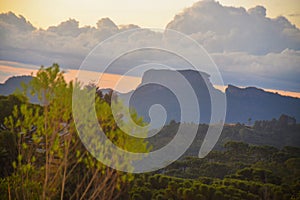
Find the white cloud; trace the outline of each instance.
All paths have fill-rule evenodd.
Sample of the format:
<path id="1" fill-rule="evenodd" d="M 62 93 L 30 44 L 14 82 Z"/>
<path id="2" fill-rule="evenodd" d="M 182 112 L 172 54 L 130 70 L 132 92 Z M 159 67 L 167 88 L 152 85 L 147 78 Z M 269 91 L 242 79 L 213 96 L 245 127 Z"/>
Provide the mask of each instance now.
<path id="1" fill-rule="evenodd" d="M 0 15 L 0 19 L 2 31 L 9 31 L 22 32 L 26 32 L 35 30 L 35 29 L 30 22 L 26 21 L 26 19 L 22 16 L 17 16 L 13 13 L 11 12 L 7 12 L 9 13 L 2 14 Z"/>
<path id="2" fill-rule="evenodd" d="M 258 86 L 266 88 L 286 90 L 295 91 L 300 91 L 300 51 L 286 49 L 279 53 L 271 53 L 264 55 L 251 55 L 248 53 L 243 52 L 221 53 L 213 53 L 212 56 L 222 73 L 225 83 L 230 84 L 242 85 L 247 86 L 251 85 L 254 86 Z"/>
<path id="3" fill-rule="evenodd" d="M 17 16 L 11 12 L 4 14 L 0 14 L 0 34 L 1 38 L 0 51 L 0 60 L 8 60 L 34 64 L 39 65 L 49 65 L 56 62 L 68 68 L 78 68 L 87 54 L 100 42 L 113 35 L 121 31 L 139 27 L 134 25 L 123 25 L 120 28 L 116 25 L 108 18 L 101 19 L 97 22 L 96 27 L 84 26 L 86 27 L 79 27 L 79 22 L 74 19 L 70 19 L 55 26 L 50 26 L 47 30 L 37 29 L 27 22 L 23 16 Z"/>
<path id="4" fill-rule="evenodd" d="M 227 7 L 223 6 L 217 2 L 213 1 L 201 1 L 186 9 L 181 13 L 175 16 L 173 20 L 167 25 L 167 28 L 173 29 L 187 34 L 191 36 L 203 45 L 210 52 L 222 52 L 226 51 L 235 52 L 237 51 L 246 52 L 253 54 L 266 54 L 272 52 L 280 52 L 287 48 L 296 50 L 300 50 L 300 30 L 289 22 L 286 18 L 281 16 L 273 19 L 266 17 L 266 9 L 261 6 L 257 6 L 248 10 L 248 11 L 243 8 Z"/>
<path id="5" fill-rule="evenodd" d="M 46 30 L 50 32 L 57 33 L 58 35 L 65 36 L 71 36 L 76 37 L 80 34 L 88 29 L 89 29 L 89 27 L 85 28 L 79 28 L 79 22 L 74 19 L 68 19 L 70 20 L 61 23 L 57 26 L 51 26 Z"/>

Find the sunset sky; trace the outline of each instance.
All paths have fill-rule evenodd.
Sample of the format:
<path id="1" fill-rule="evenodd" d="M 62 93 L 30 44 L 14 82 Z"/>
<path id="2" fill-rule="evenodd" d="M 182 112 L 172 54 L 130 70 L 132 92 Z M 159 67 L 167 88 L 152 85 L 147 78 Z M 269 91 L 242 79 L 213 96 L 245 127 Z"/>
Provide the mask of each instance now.
<path id="1" fill-rule="evenodd" d="M 121 79 L 125 79 L 121 81 L 125 81 L 129 84 L 118 85 L 119 92 L 125 93 L 129 92 L 135 88 L 141 83 L 141 79 L 137 77 L 124 76 L 122 77 L 116 74 L 102 74 L 98 73 L 98 76 L 102 75 L 102 80 L 98 86 L 101 88 L 113 88 Z M 14 67 L 10 66 L 14 63 L 7 64 L 9 65 L 1 64 L 0 62 L 0 66 L 1 72 L 4 76 L 0 76 L 0 83 L 4 83 L 6 79 L 12 75 L 18 76 L 19 75 L 31 75 L 31 74 L 35 75 L 38 70 L 38 66 L 28 66 L 28 68 L 22 68 Z M 265 88 L 265 91 L 276 93 L 278 93 L 284 96 L 290 96 L 300 98 L 300 92 L 294 92 L 282 90 L 271 89 Z M 77 70 L 67 70 L 69 71 L 65 71 L 64 78 L 65 76 L 66 81 L 74 81 L 74 76 L 75 78 L 78 72 Z M 223 92 L 225 92 L 226 86 L 214 85 L 215 88 Z M 87 81 L 90 74 L 90 73 L 94 73 L 96 72 L 87 71 L 83 71 L 85 77 L 86 75 L 87 79 Z"/>
<path id="2" fill-rule="evenodd" d="M 66 0 L 61 1 L 57 0 L 48 1 L 32 0 L 0 0 L 0 82 L 4 82 L 9 77 L 15 75 L 29 74 L 42 65 L 48 66 L 55 62 L 60 64 L 67 73 L 68 79 L 72 79 L 84 59 L 95 46 L 109 37 L 126 30 L 138 27 L 147 28 L 169 28 L 183 33 L 192 38 L 204 47 L 217 65 L 223 77 L 225 85 L 230 84 L 243 87 L 254 86 L 281 93 L 285 95 L 300 96 L 300 8 L 299 0 L 221 0 L 217 1 L 207 0 L 202 1 L 190 0 L 154 0 L 150 1 L 132 0 L 113 0 L 109 1 L 97 0 L 80 0 L 76 1 Z M 150 43 L 163 43 L 163 33 L 150 32 L 134 35 L 134 39 L 129 39 L 125 45 L 134 46 L 152 37 Z M 119 65 L 112 73 L 106 76 L 106 80 L 116 81 L 114 80 L 128 68 Z M 141 80 L 137 77 L 129 77 L 130 84 L 135 85 Z M 111 46 L 106 53 L 113 51 L 116 46 Z M 124 90 L 128 90 L 130 86 L 124 86 Z M 125 64 L 130 65 L 130 59 Z"/>
<path id="3" fill-rule="evenodd" d="M 76 1 L 72 0 L 54 0 L 50 1 L 32 0 L 0 0 L 0 12 L 4 12 L 13 11 L 14 13 L 24 15 L 31 23 L 37 27 L 46 28 L 50 26 L 56 25 L 69 18 L 73 18 L 79 20 L 81 25 L 94 25 L 99 18 L 108 17 L 118 24 L 136 24 L 145 27 L 164 28 L 169 21 L 173 18 L 175 13 L 178 13 L 187 7 L 190 7 L 196 0 L 144 0 L 88 0 L 80 0 Z M 259 5 L 266 7 L 267 11 L 267 16 L 272 17 L 276 17 L 282 15 L 288 18 L 293 23 L 300 27 L 300 5 L 299 0 L 218 0 L 223 5 L 250 8 Z"/>

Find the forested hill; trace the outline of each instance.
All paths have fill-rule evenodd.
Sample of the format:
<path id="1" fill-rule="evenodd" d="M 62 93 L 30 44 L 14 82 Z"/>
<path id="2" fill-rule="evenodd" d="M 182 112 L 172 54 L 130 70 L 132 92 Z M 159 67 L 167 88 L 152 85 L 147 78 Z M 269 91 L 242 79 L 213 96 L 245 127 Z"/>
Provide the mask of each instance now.
<path id="1" fill-rule="evenodd" d="M 279 119 L 257 121 L 253 122 L 251 126 L 239 123 L 235 124 L 226 124 L 215 148 L 204 158 L 198 158 L 198 153 L 208 126 L 205 124 L 198 125 L 190 124 L 190 126 L 199 126 L 198 133 L 192 145 L 182 157 L 169 166 L 156 172 L 147 174 L 137 175 L 133 185 L 129 193 L 130 199 L 143 200 L 157 199 L 194 200 L 202 199 L 207 200 L 281 200 L 300 199 L 300 124 L 296 124 L 293 118 L 283 114 Z M 173 121 L 169 125 L 165 126 L 159 133 L 150 139 L 150 143 L 157 149 L 162 147 L 172 140 L 178 128 L 179 124 Z M 185 134 L 189 134 L 188 129 Z"/>
<path id="2" fill-rule="evenodd" d="M 275 147 L 280 149 L 286 146 L 291 146 L 300 147 L 300 124 L 291 123 L 291 118 L 286 115 L 282 115 L 279 119 L 275 119 L 268 121 L 265 120 L 261 121 L 255 121 L 251 126 L 239 123 L 235 124 L 225 124 L 220 137 L 214 149 L 217 150 L 223 150 L 225 144 L 229 141 L 234 141 L 243 142 L 254 145 L 266 145 Z M 168 125 L 164 126 L 157 134 L 149 139 L 149 143 L 153 146 L 153 149 L 158 149 L 169 143 L 173 138 L 178 130 L 179 124 L 173 121 Z M 195 139 L 191 146 L 187 151 L 185 155 L 198 156 L 199 150 L 202 144 L 203 140 L 208 128 L 208 124 L 202 124 L 198 125 L 194 124 L 187 124 L 185 134 L 189 135 L 189 127 L 191 131 L 198 127 L 198 131 Z"/>
<path id="3" fill-rule="evenodd" d="M 187 157 L 172 164 L 166 168 L 158 172 L 139 175 L 136 178 L 130 192 L 130 199 L 141 200 L 147 200 L 158 199 L 165 200 L 169 199 L 180 200 L 279 200 L 283 200 L 300 199 L 300 184 L 299 180 L 300 176 L 300 149 L 293 147 L 285 147 L 281 149 L 277 149 L 269 146 L 255 146 L 237 142 L 227 142 L 224 151 L 213 151 L 207 155 L 203 160 L 196 157 Z"/>

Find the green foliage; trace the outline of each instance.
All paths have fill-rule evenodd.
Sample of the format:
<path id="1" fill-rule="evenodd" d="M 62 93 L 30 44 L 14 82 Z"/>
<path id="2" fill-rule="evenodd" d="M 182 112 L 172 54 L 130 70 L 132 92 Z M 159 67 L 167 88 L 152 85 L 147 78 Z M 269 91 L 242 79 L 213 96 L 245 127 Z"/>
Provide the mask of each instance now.
<path id="1" fill-rule="evenodd" d="M 12 164 L 14 160 L 15 161 L 17 157 L 17 139 L 16 135 L 8 131 L 0 131 L 0 164 L 1 162 L 0 169 L 0 177 L 5 177 L 9 175 L 13 172 L 13 168 Z"/>
<path id="2" fill-rule="evenodd" d="M 130 191 L 129 196 L 139 194 L 138 188 L 145 186 L 151 190 L 151 199 L 159 198 L 166 199 L 217 199 L 293 199 L 299 199 L 300 195 L 300 164 L 299 160 L 300 156 L 300 148 L 295 147 L 300 145 L 299 134 L 300 124 L 288 124 L 288 120 L 294 121 L 286 116 L 281 116 L 279 120 L 274 119 L 271 121 L 256 121 L 253 127 L 247 126 L 241 124 L 231 125 L 226 125 L 219 140 L 214 151 L 210 152 L 205 158 L 201 159 L 192 156 L 197 155 L 204 136 L 207 130 L 208 126 L 204 124 L 197 125 L 193 124 L 188 124 L 188 126 L 198 126 L 198 133 L 194 142 L 183 157 L 169 166 L 155 173 L 148 174 L 147 176 L 138 176 L 138 184 Z M 179 123 L 174 122 L 166 126 L 156 135 L 149 140 L 154 149 L 160 148 L 169 142 L 177 131 Z M 161 178 L 168 181 L 159 181 Z"/>
<path id="3" fill-rule="evenodd" d="M 163 175 L 158 172 L 138 177 L 135 181 L 135 184 L 129 193 L 130 197 L 140 194 L 139 187 L 146 187 L 151 190 L 151 195 L 145 199 L 204 199 L 208 200 L 237 199 L 248 199 L 252 200 L 265 199 L 297 199 L 299 196 L 300 183 L 299 164 L 299 148 L 291 147 L 286 147 L 280 150 L 273 147 L 265 146 L 255 146 L 237 142 L 228 142 L 225 146 L 224 151 L 213 151 L 208 156 L 203 159 L 192 157 L 185 157 L 181 160 L 177 161 L 163 170 Z"/>
<path id="4" fill-rule="evenodd" d="M 4 128 L 4 119 L 12 114 L 13 111 L 15 107 L 20 107 L 20 105 L 27 102 L 26 98 L 24 96 L 20 95 L 16 95 L 2 96 L 0 94 L 0 111 L 1 109 L 0 116 L 0 130 Z"/>
<path id="5" fill-rule="evenodd" d="M 97 160 L 87 151 L 77 134 L 73 118 L 72 107 L 72 95 L 75 88 L 86 94 L 95 93 L 95 88 L 81 87 L 80 83 L 66 83 L 57 63 L 48 68 L 41 67 L 36 76 L 28 85 L 24 85 L 26 94 L 29 89 L 31 94 L 37 96 L 41 105 L 31 105 L 26 100 L 15 96 L 0 97 L 0 108 L 8 108 L 1 115 L 1 123 L 6 131 L 0 131 L 0 150 L 1 168 L 6 169 L 1 171 L 0 188 L 0 199 L 100 199 L 107 199 L 118 198 L 127 187 L 132 180 L 133 175 L 121 172 L 108 167 Z M 108 138 L 121 148 L 131 151 L 147 152 L 148 145 L 142 140 L 137 140 L 127 137 L 117 126 L 112 114 L 108 97 L 104 100 L 101 96 L 96 96 L 95 103 L 95 108 L 97 115 L 97 120 Z M 106 152 L 97 151 L 104 148 L 94 139 L 90 138 L 90 144 L 95 146 L 96 151 L 104 156 Z M 126 160 L 119 157 L 109 157 L 110 160 L 122 164 L 129 165 Z M 85 130 L 86 136 L 95 134 L 98 127 L 89 127 Z M 133 114 L 134 119 L 142 124 L 142 119 Z M 86 105 L 81 105 L 77 109 L 82 112 Z M 78 124 L 88 123 L 89 117 Z M 119 103 L 120 109 L 125 109 Z"/>
<path id="6" fill-rule="evenodd" d="M 226 124 L 223 128 L 222 133 L 214 149 L 219 150 L 225 150 L 224 146 L 228 141 L 233 143 L 229 145 L 239 144 L 241 142 L 245 143 L 245 148 L 249 144 L 257 145 L 259 149 L 261 145 L 271 147 L 270 149 L 265 149 L 265 154 L 272 154 L 272 152 L 267 152 L 275 148 L 282 148 L 286 146 L 293 146 L 300 147 L 300 139 L 299 135 L 300 129 L 300 124 L 287 124 L 279 121 L 286 121 L 285 117 L 282 119 L 267 121 L 256 121 L 256 123 L 260 123 L 267 124 L 269 128 L 260 128 L 255 126 L 249 126 L 242 124 Z M 174 122 L 163 127 L 158 134 L 148 139 L 149 143 L 154 149 L 158 149 L 168 144 L 175 135 L 179 127 L 179 123 Z M 193 129 L 198 128 L 198 131 L 195 140 L 185 154 L 185 156 L 198 156 L 199 150 L 205 136 L 207 132 L 208 126 L 207 124 L 195 124 L 191 123 L 189 124 L 185 124 L 186 129 L 185 130 L 187 134 Z M 240 157 L 236 159 L 243 159 L 244 154 L 243 153 L 243 147 L 241 146 L 239 150 Z M 261 160 L 264 156 L 262 155 Z"/>

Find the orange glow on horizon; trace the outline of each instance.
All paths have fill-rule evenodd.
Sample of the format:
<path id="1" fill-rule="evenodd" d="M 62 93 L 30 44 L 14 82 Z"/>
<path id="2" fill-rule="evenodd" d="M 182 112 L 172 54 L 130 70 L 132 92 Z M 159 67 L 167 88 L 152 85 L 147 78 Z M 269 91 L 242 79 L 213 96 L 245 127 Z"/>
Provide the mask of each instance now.
<path id="1" fill-rule="evenodd" d="M 101 77 L 101 79 L 100 83 L 95 83 L 99 88 L 107 88 L 116 89 L 116 87 L 119 92 L 124 92 L 122 93 L 128 92 L 134 89 L 140 84 L 141 80 L 141 78 L 129 76 L 124 76 L 116 74 L 102 73 L 90 71 L 81 70 L 81 75 L 87 79 L 82 83 L 85 84 L 93 83 L 97 80 L 92 80 L 92 82 L 91 83 L 90 77 Z M 14 76 L 31 75 L 36 75 L 37 69 L 31 69 L 18 67 L 14 67 L 6 65 L 0 65 L 0 72 L 3 72 L 9 74 L 7 75 L 3 75 L 1 74 L 0 78 L 0 82 L 4 83 L 9 77 Z M 69 82 L 76 79 L 78 72 L 78 70 L 66 70 L 64 74 L 65 79 L 68 83 Z M 122 83 L 127 83 L 118 85 L 118 82 L 121 81 L 122 79 Z"/>
<path id="2" fill-rule="evenodd" d="M 90 80 L 91 74 L 94 78 L 94 76 L 101 77 L 100 83 L 94 83 L 100 88 L 107 88 L 116 89 L 120 92 L 125 93 L 135 89 L 141 82 L 141 78 L 137 77 L 129 76 L 124 76 L 116 74 L 111 74 L 107 73 L 103 74 L 98 72 L 86 71 L 83 70 L 80 72 L 83 77 L 86 77 L 86 82 L 83 84 L 88 84 Z M 4 75 L 0 74 L 0 82 L 4 83 L 8 78 L 12 76 L 31 75 L 31 74 L 35 75 L 38 70 L 36 69 L 23 68 L 19 67 L 14 67 L 6 65 L 0 65 L 0 73 L 3 72 L 9 75 Z M 263 89 L 266 91 L 279 94 L 284 96 L 288 96 L 300 98 L 300 92 L 294 92 L 282 90 L 268 89 Z M 65 70 L 64 76 L 67 82 L 74 80 L 77 76 L 79 70 L 75 70 Z M 215 88 L 221 90 L 219 91 L 225 92 L 227 86 L 214 85 Z M 120 84 L 119 81 L 123 81 Z M 97 80 L 92 80 L 95 81 Z"/>
<path id="3" fill-rule="evenodd" d="M 298 92 L 294 92 L 282 90 L 267 89 L 263 89 L 266 91 L 274 93 L 277 93 L 284 96 L 288 96 L 300 98 L 300 93 Z"/>
<path id="4" fill-rule="evenodd" d="M 81 70 L 80 73 L 84 80 L 83 79 L 84 84 L 88 84 L 91 83 L 90 77 L 97 77 L 100 79 L 99 82 L 95 82 L 98 80 L 92 80 L 92 83 L 96 84 L 99 88 L 110 88 L 118 91 L 124 93 L 128 92 L 134 89 L 140 84 L 142 78 L 130 76 L 124 76 L 116 74 L 102 73 L 90 71 Z M 77 76 L 78 72 L 78 70 L 69 70 L 65 73 L 65 77 L 67 81 L 75 80 Z M 125 84 L 121 84 L 124 83 L 125 81 Z"/>

